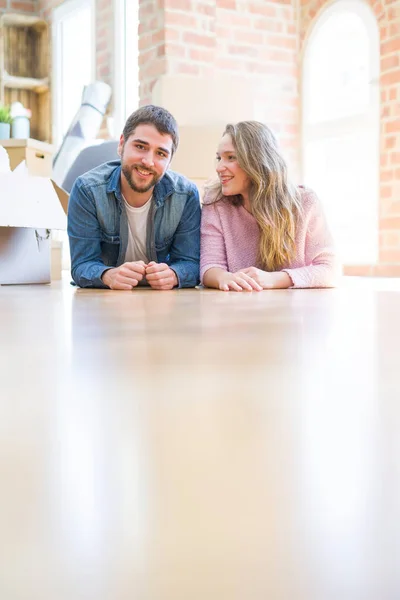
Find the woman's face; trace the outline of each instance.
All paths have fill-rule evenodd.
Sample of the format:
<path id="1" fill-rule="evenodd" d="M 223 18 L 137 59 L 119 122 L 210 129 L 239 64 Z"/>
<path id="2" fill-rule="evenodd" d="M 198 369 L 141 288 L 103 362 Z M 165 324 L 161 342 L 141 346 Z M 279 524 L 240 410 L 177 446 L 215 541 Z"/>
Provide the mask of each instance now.
<path id="1" fill-rule="evenodd" d="M 237 156 L 230 134 L 225 134 L 222 138 L 217 151 L 217 162 L 216 171 L 221 182 L 223 195 L 228 196 L 237 195 L 241 194 L 246 199 L 248 199 L 248 193 L 250 189 L 250 179 L 243 169 L 238 165 Z"/>

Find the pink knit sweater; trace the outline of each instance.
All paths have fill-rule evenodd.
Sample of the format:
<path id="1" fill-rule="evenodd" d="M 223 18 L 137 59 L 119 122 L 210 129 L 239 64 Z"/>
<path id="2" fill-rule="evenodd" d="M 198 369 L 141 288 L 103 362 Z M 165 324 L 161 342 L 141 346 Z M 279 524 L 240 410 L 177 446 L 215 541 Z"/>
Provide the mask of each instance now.
<path id="1" fill-rule="evenodd" d="M 205 271 L 213 267 L 218 267 L 233 273 L 245 268 L 253 266 L 257 267 L 257 253 L 260 235 L 259 227 L 254 217 L 242 206 L 235 207 L 228 201 L 224 199 L 208 205 L 206 199 L 202 210 L 200 275 L 202 283 Z M 336 285 L 340 269 L 335 252 L 331 235 L 328 229 L 321 205 L 315 193 L 308 189 L 302 188 L 303 212 L 296 234 L 296 253 L 290 264 L 284 265 L 283 271 L 287 272 L 291 279 L 295 288 L 313 288 L 332 287 Z"/>

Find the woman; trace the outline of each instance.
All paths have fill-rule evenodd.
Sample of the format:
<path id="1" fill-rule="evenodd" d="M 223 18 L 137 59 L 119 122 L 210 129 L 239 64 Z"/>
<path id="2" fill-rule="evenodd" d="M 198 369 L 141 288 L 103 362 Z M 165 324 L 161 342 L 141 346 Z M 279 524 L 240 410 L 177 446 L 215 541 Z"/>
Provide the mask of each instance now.
<path id="1" fill-rule="evenodd" d="M 207 188 L 202 212 L 200 273 L 202 282 L 205 286 L 227 291 L 257 291 L 274 288 L 293 288 L 334 287 L 339 273 L 338 263 L 331 238 L 320 203 L 312 191 L 301 187 L 297 188 L 288 182 L 286 165 L 278 150 L 275 138 L 267 126 L 254 120 L 227 126 L 217 151 L 217 173 L 220 180 Z"/>

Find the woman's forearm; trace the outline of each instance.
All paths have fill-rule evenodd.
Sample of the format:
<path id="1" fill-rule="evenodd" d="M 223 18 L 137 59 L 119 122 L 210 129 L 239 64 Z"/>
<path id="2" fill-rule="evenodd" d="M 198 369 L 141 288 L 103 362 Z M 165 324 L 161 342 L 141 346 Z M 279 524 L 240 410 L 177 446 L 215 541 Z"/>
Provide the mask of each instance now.
<path id="1" fill-rule="evenodd" d="M 220 283 L 223 276 L 227 273 L 224 269 L 217 267 L 212 267 L 205 272 L 203 276 L 203 285 L 207 287 L 214 288 L 219 288 Z"/>

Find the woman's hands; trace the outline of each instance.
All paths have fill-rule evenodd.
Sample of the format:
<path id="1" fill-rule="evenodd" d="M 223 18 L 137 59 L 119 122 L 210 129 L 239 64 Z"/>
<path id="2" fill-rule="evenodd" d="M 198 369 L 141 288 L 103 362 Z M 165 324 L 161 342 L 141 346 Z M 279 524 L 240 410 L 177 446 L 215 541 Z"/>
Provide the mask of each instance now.
<path id="1" fill-rule="evenodd" d="M 223 291 L 261 291 L 264 289 L 283 289 L 291 287 L 293 284 L 289 275 L 285 271 L 271 272 L 264 271 L 255 267 L 249 267 L 234 273 L 224 272 L 219 279 L 219 289 Z"/>

